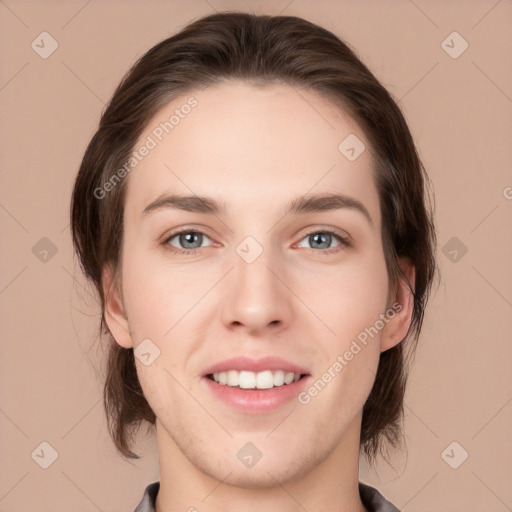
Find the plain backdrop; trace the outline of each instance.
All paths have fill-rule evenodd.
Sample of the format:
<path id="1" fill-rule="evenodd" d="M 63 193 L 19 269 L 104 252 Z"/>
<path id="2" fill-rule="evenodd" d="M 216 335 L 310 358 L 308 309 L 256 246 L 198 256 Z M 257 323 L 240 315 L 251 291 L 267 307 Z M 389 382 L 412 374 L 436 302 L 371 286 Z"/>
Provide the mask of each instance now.
<path id="1" fill-rule="evenodd" d="M 405 427 L 407 450 L 394 454 L 391 467 L 383 462 L 375 472 L 361 464 L 361 479 L 377 488 L 405 512 L 500 512 L 512 509 L 512 400 L 511 355 L 512 306 L 511 237 L 512 197 L 512 0 L 274 1 L 200 0 L 186 1 L 48 1 L 0 0 L 0 221 L 1 233 L 0 312 L 1 329 L 0 382 L 0 512 L 131 511 L 140 500 L 146 485 L 159 478 L 155 439 L 142 429 L 135 449 L 144 458 L 131 464 L 118 457 L 107 433 L 102 404 L 102 383 L 95 370 L 102 354 L 96 339 L 99 316 L 94 294 L 83 278 L 72 252 L 68 215 L 71 190 L 84 151 L 97 126 L 101 112 L 124 73 L 146 50 L 200 16 L 227 9 L 300 16 L 327 28 L 353 45 L 362 59 L 399 102 L 415 138 L 422 159 L 435 187 L 441 284 L 429 305 L 407 393 Z"/>

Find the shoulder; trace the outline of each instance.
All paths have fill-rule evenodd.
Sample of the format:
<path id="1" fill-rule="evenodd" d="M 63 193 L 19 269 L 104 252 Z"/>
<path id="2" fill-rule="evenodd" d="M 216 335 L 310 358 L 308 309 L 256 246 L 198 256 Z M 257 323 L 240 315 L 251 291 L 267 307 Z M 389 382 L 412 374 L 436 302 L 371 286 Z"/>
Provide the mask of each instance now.
<path id="1" fill-rule="evenodd" d="M 142 499 L 133 512 L 155 512 L 156 497 L 160 486 L 160 482 L 156 481 L 148 485 L 145 490 Z"/>
<path id="2" fill-rule="evenodd" d="M 366 484 L 359 482 L 359 490 L 362 502 L 369 512 L 401 512 L 393 504 L 384 498 L 378 490 Z M 142 499 L 133 512 L 155 512 L 155 507 L 156 497 L 161 483 L 157 481 L 148 485 L 145 490 Z"/>
<path id="3" fill-rule="evenodd" d="M 359 482 L 359 490 L 362 502 L 366 508 L 370 512 L 400 512 L 398 508 L 390 502 L 384 498 L 384 496 L 375 488 L 361 482 Z"/>

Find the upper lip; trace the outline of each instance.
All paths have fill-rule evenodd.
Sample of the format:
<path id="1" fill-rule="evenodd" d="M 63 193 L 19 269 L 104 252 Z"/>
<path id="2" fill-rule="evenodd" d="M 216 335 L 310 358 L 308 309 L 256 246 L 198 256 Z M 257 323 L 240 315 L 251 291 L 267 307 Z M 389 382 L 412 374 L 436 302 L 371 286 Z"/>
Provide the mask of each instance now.
<path id="1" fill-rule="evenodd" d="M 246 356 L 237 356 L 218 362 L 204 370 L 203 376 L 206 376 L 210 374 L 231 370 L 244 371 L 242 370 L 251 371 L 257 373 L 266 370 L 282 370 L 288 372 L 292 372 L 296 374 L 309 374 L 308 370 L 301 366 L 279 357 L 272 356 L 268 356 L 257 359 L 253 359 Z"/>

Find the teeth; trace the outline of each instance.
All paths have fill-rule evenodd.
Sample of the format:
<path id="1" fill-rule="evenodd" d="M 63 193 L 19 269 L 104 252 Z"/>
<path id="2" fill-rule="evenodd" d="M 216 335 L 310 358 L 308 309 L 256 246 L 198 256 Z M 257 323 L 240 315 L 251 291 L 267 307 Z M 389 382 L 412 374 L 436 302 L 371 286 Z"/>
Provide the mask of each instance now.
<path id="1" fill-rule="evenodd" d="M 223 372 L 214 373 L 213 378 L 217 383 L 234 387 L 239 387 L 245 389 L 269 389 L 273 387 L 277 387 L 300 380 L 300 374 L 296 374 L 292 372 L 285 372 L 282 370 L 273 371 L 267 370 L 257 373 L 249 371 L 242 371 L 231 370 Z"/>

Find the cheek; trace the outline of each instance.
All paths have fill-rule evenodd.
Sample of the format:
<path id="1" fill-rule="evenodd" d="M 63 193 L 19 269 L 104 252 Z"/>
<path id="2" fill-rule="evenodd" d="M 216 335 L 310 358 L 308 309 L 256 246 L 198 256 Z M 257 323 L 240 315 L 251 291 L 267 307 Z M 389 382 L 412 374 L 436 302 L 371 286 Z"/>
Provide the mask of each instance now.
<path id="1" fill-rule="evenodd" d="M 202 281 L 197 275 L 190 275 L 189 270 L 182 267 L 163 264 L 156 264 L 145 254 L 133 252 L 123 261 L 123 288 L 128 316 L 132 330 L 141 336 L 164 341 L 171 337 L 174 326 L 190 313 L 194 306 L 207 291 L 203 290 Z"/>
<path id="2" fill-rule="evenodd" d="M 311 397 L 318 395 L 317 407 L 331 411 L 332 424 L 341 426 L 362 408 L 372 388 L 379 363 L 381 330 L 378 328 L 380 316 L 386 309 L 387 290 L 388 280 L 384 261 L 373 258 L 371 267 L 366 263 L 351 266 L 348 272 L 333 272 L 326 281 L 326 286 L 315 285 L 307 292 L 308 302 L 329 329 L 322 329 L 327 335 L 317 338 L 316 350 L 320 362 L 319 369 L 321 373 L 317 375 Z"/>
<path id="3" fill-rule="evenodd" d="M 367 328 L 374 325 L 380 314 L 385 312 L 388 293 L 388 277 L 384 257 L 377 247 L 373 252 L 368 251 L 364 254 L 351 255 L 349 259 L 338 267 L 317 268 L 315 273 L 301 284 L 301 295 L 306 303 L 326 325 L 330 331 L 329 337 L 336 341 L 337 348 L 342 348 L 345 344 Z M 308 275 L 307 271 L 301 275 Z"/>

